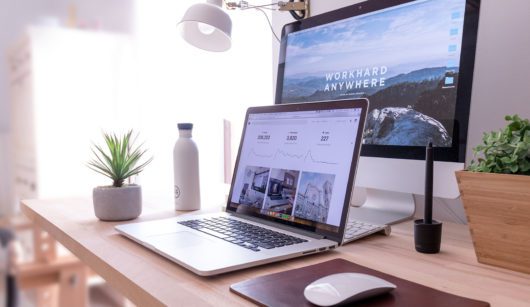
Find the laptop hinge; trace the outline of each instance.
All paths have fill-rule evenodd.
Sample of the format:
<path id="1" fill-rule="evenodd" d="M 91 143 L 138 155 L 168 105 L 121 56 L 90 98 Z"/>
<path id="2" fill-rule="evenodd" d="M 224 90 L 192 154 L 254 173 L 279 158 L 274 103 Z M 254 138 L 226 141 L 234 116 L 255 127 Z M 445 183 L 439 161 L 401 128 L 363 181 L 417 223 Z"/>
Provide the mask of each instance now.
<path id="1" fill-rule="evenodd" d="M 234 213 L 230 213 L 233 215 L 239 218 L 244 219 L 255 222 L 274 227 L 278 228 L 295 233 L 306 236 L 316 239 L 324 239 L 327 237 L 312 232 L 300 229 L 287 225 L 270 221 L 255 217 L 240 214 Z"/>

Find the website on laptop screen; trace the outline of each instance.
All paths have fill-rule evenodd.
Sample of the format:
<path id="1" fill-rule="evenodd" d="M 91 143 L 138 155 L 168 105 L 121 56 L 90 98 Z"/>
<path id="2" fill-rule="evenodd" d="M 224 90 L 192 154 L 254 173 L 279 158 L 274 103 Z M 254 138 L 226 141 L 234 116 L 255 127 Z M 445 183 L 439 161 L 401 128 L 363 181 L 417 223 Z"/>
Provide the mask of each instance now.
<path id="1" fill-rule="evenodd" d="M 242 214 L 263 215 L 292 222 L 298 224 L 323 228 L 329 231 L 338 231 L 346 195 L 347 187 L 361 114 L 361 108 L 353 109 L 320 110 L 272 113 L 249 114 L 237 167 L 229 208 Z"/>

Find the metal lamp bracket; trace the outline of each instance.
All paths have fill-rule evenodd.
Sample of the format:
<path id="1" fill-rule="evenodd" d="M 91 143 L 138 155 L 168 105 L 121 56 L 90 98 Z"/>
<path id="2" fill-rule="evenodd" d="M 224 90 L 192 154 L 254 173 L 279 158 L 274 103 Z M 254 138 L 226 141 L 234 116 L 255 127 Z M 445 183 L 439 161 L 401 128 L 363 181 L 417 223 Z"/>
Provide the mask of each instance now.
<path id="1" fill-rule="evenodd" d="M 303 1 L 295 2 L 289 2 L 279 1 L 278 3 L 279 11 L 298 11 L 305 12 L 305 18 L 306 18 L 310 16 L 309 7 L 309 0 L 301 0 Z"/>

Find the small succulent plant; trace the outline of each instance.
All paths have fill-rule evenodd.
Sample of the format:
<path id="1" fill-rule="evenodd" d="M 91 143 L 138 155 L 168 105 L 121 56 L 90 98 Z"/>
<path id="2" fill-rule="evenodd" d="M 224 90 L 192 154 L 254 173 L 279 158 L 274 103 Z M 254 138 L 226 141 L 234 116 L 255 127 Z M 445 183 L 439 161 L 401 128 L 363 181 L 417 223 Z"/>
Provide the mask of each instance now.
<path id="1" fill-rule="evenodd" d="M 488 133 L 484 133 L 483 143 L 473 149 L 475 156 L 479 159 L 473 161 L 467 169 L 478 172 L 501 173 L 526 175 L 530 175 L 530 123 L 528 119 L 522 119 L 517 115 L 507 116 L 504 119 L 509 122 L 505 128 L 499 131 L 495 131 Z"/>
<path id="2" fill-rule="evenodd" d="M 103 133 L 104 138 L 107 148 L 94 144 L 92 150 L 94 157 L 88 163 L 88 167 L 96 172 L 112 179 L 114 187 L 122 187 L 126 179 L 130 177 L 138 174 L 152 161 L 152 157 L 139 165 L 139 161 L 146 152 L 146 150 L 141 149 L 141 145 L 135 147 L 134 143 L 137 135 L 133 139 L 133 131 L 131 130 L 123 135 Z"/>

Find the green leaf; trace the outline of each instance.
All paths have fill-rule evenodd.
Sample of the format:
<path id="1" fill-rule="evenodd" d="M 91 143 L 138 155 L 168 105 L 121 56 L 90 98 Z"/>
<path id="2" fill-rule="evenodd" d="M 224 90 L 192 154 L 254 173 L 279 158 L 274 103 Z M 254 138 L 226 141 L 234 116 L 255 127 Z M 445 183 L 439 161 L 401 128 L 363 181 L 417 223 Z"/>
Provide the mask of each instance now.
<path id="1" fill-rule="evenodd" d="M 530 144 L 530 129 L 528 129 L 527 131 L 526 129 L 524 136 L 522 140 L 522 142 L 526 144 Z"/>
<path id="2" fill-rule="evenodd" d="M 500 159 L 502 163 L 508 164 L 511 163 L 512 160 L 511 157 L 506 156 L 504 157 L 503 157 Z"/>
<path id="3" fill-rule="evenodd" d="M 117 187 L 121 186 L 126 179 L 141 172 L 153 159 L 152 157 L 145 162 L 136 167 L 136 165 L 147 151 L 142 149 L 143 144 L 137 146 L 133 145 L 138 135 L 134 135 L 133 130 L 129 130 L 126 134 L 122 135 L 103 133 L 103 139 L 107 148 L 94 144 L 91 149 L 94 158 L 87 163 L 88 167 L 96 172 L 108 177 L 113 180 L 113 185 Z"/>
<path id="4" fill-rule="evenodd" d="M 522 119 L 517 115 L 508 115 L 504 117 L 508 123 L 503 129 L 483 134 L 482 143 L 473 148 L 474 158 L 468 169 L 476 171 L 488 172 L 507 173 L 526 174 L 530 175 L 530 121 L 527 119 Z"/>
<path id="5" fill-rule="evenodd" d="M 530 171 L 530 159 L 525 159 L 527 160 L 521 160 L 519 163 L 519 167 L 521 171 L 525 173 Z"/>

